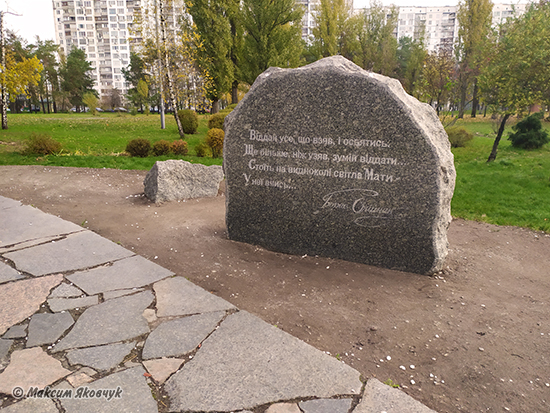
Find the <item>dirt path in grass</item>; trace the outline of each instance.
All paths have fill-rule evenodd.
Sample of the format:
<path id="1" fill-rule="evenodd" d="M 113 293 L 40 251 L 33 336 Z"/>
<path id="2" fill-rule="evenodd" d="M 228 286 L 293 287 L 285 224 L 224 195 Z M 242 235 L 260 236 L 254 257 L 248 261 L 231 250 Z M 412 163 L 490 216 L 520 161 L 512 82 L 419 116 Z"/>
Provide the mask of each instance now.
<path id="1" fill-rule="evenodd" d="M 439 412 L 549 412 L 550 406 L 550 236 L 514 227 L 501 227 L 460 220 L 453 221 L 449 233 L 450 249 L 446 270 L 434 277 L 399 272 L 331 259 L 283 255 L 226 239 L 224 197 L 167 203 L 157 207 L 142 196 L 145 171 L 100 170 L 34 166 L 0 166 L 0 195 L 13 198 L 88 228 L 163 266 L 320 349 L 340 358 L 367 377 L 374 376 L 383 381 L 390 379 L 402 386 L 407 393 Z"/>

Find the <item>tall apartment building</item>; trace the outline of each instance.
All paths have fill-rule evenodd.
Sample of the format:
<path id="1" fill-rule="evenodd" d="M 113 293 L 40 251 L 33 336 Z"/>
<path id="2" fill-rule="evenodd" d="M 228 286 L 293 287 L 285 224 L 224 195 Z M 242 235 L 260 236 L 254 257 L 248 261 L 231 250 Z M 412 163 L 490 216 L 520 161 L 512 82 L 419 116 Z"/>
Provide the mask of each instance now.
<path id="1" fill-rule="evenodd" d="M 304 7 L 304 15 L 302 21 L 302 39 L 306 41 L 306 42 L 310 40 L 311 36 L 313 36 L 313 31 L 312 31 L 315 26 L 315 14 L 319 5 L 320 5 L 320 0 L 296 0 L 296 2 Z M 346 5 L 352 14 L 354 1 L 353 0 L 345 0 Z"/>
<path id="2" fill-rule="evenodd" d="M 399 39 L 406 36 L 418 39 L 424 34 L 426 48 L 430 51 L 436 51 L 442 48 L 452 47 L 458 41 L 458 32 L 459 24 L 457 16 L 458 6 L 438 6 L 432 7 L 412 6 L 398 7 L 398 19 L 397 26 L 394 32 L 395 36 Z M 506 19 L 523 14 L 526 10 L 527 4 L 495 3 L 493 6 L 493 14 L 492 19 L 493 25 L 497 25 L 501 23 Z M 364 11 L 359 9 L 354 12 Z"/>
<path id="3" fill-rule="evenodd" d="M 103 96 L 108 96 L 114 88 L 118 89 L 123 97 L 129 88 L 120 69 L 128 67 L 131 45 L 130 29 L 136 13 L 141 13 L 141 0 L 53 0 L 56 32 L 56 41 L 67 55 L 73 47 L 77 47 L 85 51 L 87 59 L 93 67 L 92 76 L 95 81 L 96 90 Z"/>
<path id="4" fill-rule="evenodd" d="M 457 6 L 444 6 L 440 7 L 400 7 L 396 32 L 397 39 L 407 36 L 417 39 L 424 35 L 426 48 L 430 51 L 434 51 L 443 48 L 452 47 L 458 36 Z"/>

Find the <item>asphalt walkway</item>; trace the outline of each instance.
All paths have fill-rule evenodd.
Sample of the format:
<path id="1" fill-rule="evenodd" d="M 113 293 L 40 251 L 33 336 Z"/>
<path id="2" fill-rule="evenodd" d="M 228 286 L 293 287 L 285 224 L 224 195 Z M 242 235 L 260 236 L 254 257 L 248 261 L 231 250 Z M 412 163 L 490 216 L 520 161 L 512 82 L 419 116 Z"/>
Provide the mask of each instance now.
<path id="1" fill-rule="evenodd" d="M 84 228 L 0 195 L 0 411 L 5 412 L 199 412 L 310 413 L 415 413 L 434 412 L 401 391 L 381 383 L 377 379 L 362 380 L 358 371 L 188 281 L 183 274 L 176 274 Z"/>

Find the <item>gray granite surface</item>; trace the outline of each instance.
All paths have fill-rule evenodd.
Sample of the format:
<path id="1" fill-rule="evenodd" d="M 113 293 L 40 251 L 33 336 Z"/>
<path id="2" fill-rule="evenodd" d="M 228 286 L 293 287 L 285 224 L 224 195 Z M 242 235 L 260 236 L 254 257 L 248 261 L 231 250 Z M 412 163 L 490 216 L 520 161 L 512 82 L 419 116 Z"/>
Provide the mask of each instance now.
<path id="1" fill-rule="evenodd" d="M 397 80 L 365 71 L 342 56 L 333 56 L 296 69 L 271 68 L 259 76 L 249 92 L 225 121 L 224 166 L 227 183 L 226 219 L 229 237 L 234 240 L 262 246 L 270 250 L 299 255 L 318 255 L 417 273 L 432 273 L 442 268 L 447 252 L 447 229 L 451 221 L 450 206 L 456 175 L 449 141 L 434 109 L 406 94 Z"/>

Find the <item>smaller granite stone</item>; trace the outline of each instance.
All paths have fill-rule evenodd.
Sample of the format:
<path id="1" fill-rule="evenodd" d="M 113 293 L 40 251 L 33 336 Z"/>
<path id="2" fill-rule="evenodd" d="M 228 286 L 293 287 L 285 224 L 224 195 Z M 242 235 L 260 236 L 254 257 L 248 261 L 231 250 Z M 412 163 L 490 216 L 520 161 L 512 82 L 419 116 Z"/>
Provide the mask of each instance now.
<path id="1" fill-rule="evenodd" d="M 0 374 L 0 393 L 11 394 L 12 389 L 17 386 L 27 390 L 30 386 L 43 388 L 64 377 L 72 372 L 63 368 L 60 361 L 50 356 L 40 347 L 33 347 L 33 348 L 15 351 L 11 355 L 10 365 Z"/>
<path id="2" fill-rule="evenodd" d="M 59 413 L 59 411 L 55 405 L 54 401 L 50 399 L 46 398 L 41 399 L 39 398 L 27 398 L 9 406 L 1 409 L 2 413 L 27 413 L 31 412 L 50 413 Z"/>
<path id="3" fill-rule="evenodd" d="M 155 283 L 153 287 L 155 291 L 157 299 L 157 317 L 172 316 L 179 316 L 209 312 L 230 310 L 237 308 L 228 302 L 210 293 L 199 287 L 182 277 L 177 276 Z"/>
<path id="4" fill-rule="evenodd" d="M 267 409 L 265 413 L 301 413 L 300 409 L 299 409 L 298 405 L 297 405 L 293 403 L 277 403 L 272 405 Z"/>
<path id="5" fill-rule="evenodd" d="M 77 308 L 83 308 L 92 306 L 98 304 L 98 295 L 88 296 L 76 298 L 51 298 L 47 300 L 48 304 L 50 308 L 53 312 L 59 312 Z"/>
<path id="6" fill-rule="evenodd" d="M 50 292 L 50 290 L 62 282 L 63 278 L 63 274 L 59 274 L 35 279 L 27 279 L 0 285 L 0 336 L 10 327 L 21 322 L 32 315 L 40 309 L 40 305 L 45 301 Z"/>
<path id="7" fill-rule="evenodd" d="M 37 313 L 32 316 L 29 325 L 29 332 L 26 347 L 28 348 L 42 345 L 55 343 L 60 336 L 75 323 L 72 317 L 69 313 L 59 313 L 55 314 L 45 313 Z"/>
<path id="8" fill-rule="evenodd" d="M 2 336 L 2 338 L 9 339 L 16 339 L 23 338 L 27 336 L 27 332 L 26 332 L 28 324 L 26 323 L 25 323 L 21 325 L 16 325 L 9 328 L 7 332 Z"/>
<path id="9" fill-rule="evenodd" d="M 217 165 L 207 166 L 200 164 L 194 164 L 181 160 L 169 160 L 165 161 L 157 161 L 145 177 L 144 184 L 144 191 L 147 198 L 154 202 L 159 203 L 168 201 L 217 196 L 220 184 L 224 177 L 223 168 Z"/>
<path id="10" fill-rule="evenodd" d="M 117 261 L 108 266 L 104 266 L 85 271 L 75 273 L 67 277 L 68 279 L 90 295 L 108 291 L 136 288 L 151 284 L 160 280 L 175 275 L 172 272 L 140 256 L 135 256 Z"/>
<path id="11" fill-rule="evenodd" d="M 70 349 L 95 346 L 128 340 L 150 332 L 147 321 L 142 317 L 143 311 L 155 300 L 153 295 L 149 290 L 144 292 L 107 301 L 98 305 L 86 309 L 70 332 L 57 344 L 54 351 L 60 351 Z"/>
<path id="12" fill-rule="evenodd" d="M 174 357 L 181 356 L 192 351 L 214 330 L 225 314 L 224 312 L 215 312 L 196 315 L 173 320 L 162 323 L 149 335 L 145 343 L 142 354 L 143 359 L 150 359 L 164 357 Z"/>
<path id="13" fill-rule="evenodd" d="M 71 365 L 82 365 L 91 367 L 97 370 L 105 371 L 110 370 L 120 364 L 124 360 L 125 356 L 131 352 L 136 343 L 134 342 L 127 343 L 120 343 L 102 346 L 86 348 L 68 351 L 66 357 Z"/>
<path id="14" fill-rule="evenodd" d="M 0 339 L 0 360 L 4 359 L 7 355 L 8 354 L 12 344 L 13 344 L 13 340 Z"/>
<path id="15" fill-rule="evenodd" d="M 48 298 L 70 298 L 79 297 L 84 294 L 81 290 L 72 285 L 66 283 L 62 283 L 52 291 Z"/>
<path id="16" fill-rule="evenodd" d="M 131 413 L 135 412 L 146 413 L 158 413 L 158 407 L 144 376 L 145 370 L 140 366 L 133 368 L 124 370 L 101 379 L 87 385 L 91 390 L 102 389 L 119 389 L 118 398 L 116 395 L 109 401 L 105 398 L 99 398 L 79 399 L 75 398 L 69 399 L 60 399 L 61 403 L 66 413 Z"/>
<path id="17" fill-rule="evenodd" d="M 16 270 L 10 266 L 0 261 L 0 284 L 6 282 L 24 278 L 24 276 L 22 275 Z"/>
<path id="18" fill-rule="evenodd" d="M 161 358 L 163 359 L 144 360 L 143 364 L 147 370 L 152 376 L 157 383 L 161 384 L 172 374 L 179 369 L 179 367 L 183 364 L 184 360 L 176 358 Z"/>
<path id="19" fill-rule="evenodd" d="M 103 297 L 105 301 L 108 300 L 115 298 L 121 297 L 127 295 L 133 294 L 139 292 L 144 291 L 144 290 L 140 288 L 140 289 L 135 288 L 133 289 L 128 289 L 111 291 L 107 291 L 103 293 Z"/>
<path id="20" fill-rule="evenodd" d="M 435 412 L 414 399 L 402 391 L 384 384 L 376 379 L 369 379 L 365 387 L 363 398 L 353 413 L 371 413 L 384 411 L 393 412 L 422 413 L 435 413 Z"/>
<path id="21" fill-rule="evenodd" d="M 352 399 L 319 399 L 308 401 L 298 403 L 300 408 L 304 413 L 348 413 L 352 403 Z"/>

